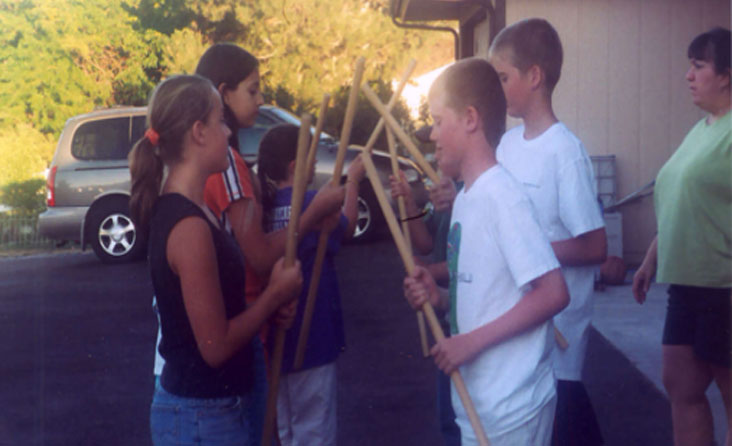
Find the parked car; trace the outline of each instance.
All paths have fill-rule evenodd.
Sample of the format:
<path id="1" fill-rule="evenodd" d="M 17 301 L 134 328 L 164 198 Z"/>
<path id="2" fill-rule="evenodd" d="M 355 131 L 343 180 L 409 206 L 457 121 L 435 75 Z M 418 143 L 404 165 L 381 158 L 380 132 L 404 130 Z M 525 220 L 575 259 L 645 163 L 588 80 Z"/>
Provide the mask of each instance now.
<path id="1" fill-rule="evenodd" d="M 41 235 L 55 240 L 78 242 L 84 248 L 89 244 L 102 262 L 114 263 L 132 260 L 143 256 L 146 248 L 137 231 L 129 213 L 130 174 L 127 156 L 133 145 L 145 132 L 145 107 L 118 107 L 100 110 L 69 118 L 61 135 L 47 177 L 47 210 L 39 216 L 38 228 Z M 251 164 L 255 163 L 259 143 L 265 131 L 275 124 L 287 122 L 299 125 L 299 120 L 285 110 L 272 106 L 262 106 L 255 125 L 251 128 L 241 129 L 239 135 L 242 157 Z M 378 234 L 383 223 L 383 217 L 368 180 L 364 180 L 359 191 L 359 212 L 357 228 L 354 237 L 356 241 L 372 239 Z M 317 153 L 316 174 L 312 187 L 318 187 L 331 179 L 338 142 L 331 136 L 322 133 Z M 427 201 L 422 171 L 410 159 L 399 157 L 399 163 L 421 202 Z M 375 150 L 372 155 L 382 183 L 389 193 L 388 177 L 392 170 L 388 154 Z M 362 148 L 350 145 L 346 153 L 344 171 Z"/>

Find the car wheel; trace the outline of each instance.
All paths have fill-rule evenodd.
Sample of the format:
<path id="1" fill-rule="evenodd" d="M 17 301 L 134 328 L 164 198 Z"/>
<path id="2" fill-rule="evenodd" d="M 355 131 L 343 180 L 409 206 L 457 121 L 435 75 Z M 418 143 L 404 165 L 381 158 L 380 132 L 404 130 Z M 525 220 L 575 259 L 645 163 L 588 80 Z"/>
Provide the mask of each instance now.
<path id="1" fill-rule="evenodd" d="M 128 204 L 126 200 L 109 200 L 98 204 L 93 207 L 89 214 L 88 238 L 97 257 L 104 263 L 122 263 L 139 259 L 144 253 L 144 243 L 140 238 L 139 234 L 129 214 Z"/>
<path id="2" fill-rule="evenodd" d="M 377 200 L 373 192 L 370 188 L 364 188 L 365 190 L 358 196 L 357 215 L 356 227 L 353 236 L 353 240 L 357 242 L 363 242 L 375 239 L 378 233 L 380 224 L 383 217 Z"/>

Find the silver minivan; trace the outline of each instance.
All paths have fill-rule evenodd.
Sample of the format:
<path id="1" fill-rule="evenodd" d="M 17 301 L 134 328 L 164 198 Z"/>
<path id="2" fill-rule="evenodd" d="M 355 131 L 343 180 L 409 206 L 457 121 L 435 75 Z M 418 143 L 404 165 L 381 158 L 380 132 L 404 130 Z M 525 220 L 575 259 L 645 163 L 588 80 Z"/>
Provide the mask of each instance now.
<path id="1" fill-rule="evenodd" d="M 47 177 L 47 210 L 39 215 L 38 228 L 41 235 L 55 240 L 79 242 L 83 249 L 89 244 L 102 262 L 113 263 L 133 260 L 144 256 L 146 246 L 139 236 L 131 219 L 128 207 L 130 178 L 127 156 L 133 144 L 144 134 L 146 107 L 117 107 L 100 110 L 69 118 L 61 135 Z M 265 105 L 261 107 L 254 127 L 239 130 L 240 152 L 247 163 L 253 164 L 256 160 L 259 141 L 267 129 L 279 123 L 287 122 L 300 125 L 297 117 L 278 107 Z M 359 191 L 359 214 L 355 240 L 367 240 L 376 237 L 383 226 L 383 216 L 367 179 Z M 323 134 L 318 148 L 316 171 L 313 187 L 318 187 L 331 179 L 338 142 L 331 135 Z M 399 162 L 415 192 L 419 204 L 427 201 L 422 171 L 409 159 L 400 157 Z M 388 194 L 391 169 L 388 154 L 375 150 L 372 155 L 382 183 Z M 344 172 L 350 162 L 362 149 L 351 145 L 347 151 Z"/>

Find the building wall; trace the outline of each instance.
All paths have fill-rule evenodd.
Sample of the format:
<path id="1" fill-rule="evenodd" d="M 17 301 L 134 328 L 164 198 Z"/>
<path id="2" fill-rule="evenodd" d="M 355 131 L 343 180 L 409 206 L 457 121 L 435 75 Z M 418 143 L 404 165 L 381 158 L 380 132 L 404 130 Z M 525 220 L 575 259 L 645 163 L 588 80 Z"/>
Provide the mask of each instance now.
<path id="1" fill-rule="evenodd" d="M 543 17 L 555 26 L 562 40 L 565 54 L 562 75 L 554 94 L 554 105 L 557 115 L 584 143 L 590 155 L 616 155 L 617 200 L 624 197 L 654 179 L 659 169 L 674 151 L 693 124 L 705 115 L 691 103 L 684 77 L 688 67 L 686 52 L 689 42 L 698 34 L 714 26 L 730 26 L 730 0 L 505 0 L 506 25 L 530 17 Z M 624 259 L 630 264 L 639 263 L 655 233 L 656 224 L 651 195 L 622 207 Z M 477 26 L 474 49 L 479 57 L 487 55 L 487 27 Z M 518 122 L 510 118 L 509 127 Z"/>

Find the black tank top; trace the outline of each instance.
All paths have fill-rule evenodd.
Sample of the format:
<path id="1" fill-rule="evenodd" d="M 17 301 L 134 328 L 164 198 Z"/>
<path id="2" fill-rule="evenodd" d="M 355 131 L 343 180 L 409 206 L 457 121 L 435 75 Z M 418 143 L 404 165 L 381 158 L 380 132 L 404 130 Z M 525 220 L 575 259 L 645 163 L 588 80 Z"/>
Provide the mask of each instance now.
<path id="1" fill-rule="evenodd" d="M 227 319 L 231 319 L 246 309 L 244 294 L 245 286 L 244 259 L 237 243 L 229 233 L 213 225 L 197 205 L 180 194 L 164 194 L 156 201 L 150 223 L 148 259 L 160 316 L 162 335 L 159 351 L 166 362 L 161 376 L 161 385 L 169 392 L 180 396 L 196 398 L 216 398 L 243 394 L 250 390 L 253 380 L 253 353 L 251 342 L 241 349 L 220 368 L 212 368 L 204 361 L 198 348 L 184 304 L 179 277 L 170 269 L 166 255 L 167 239 L 174 226 L 182 219 L 193 216 L 201 218 L 208 222 L 211 231 L 218 263 L 220 285 L 225 305 Z"/>

